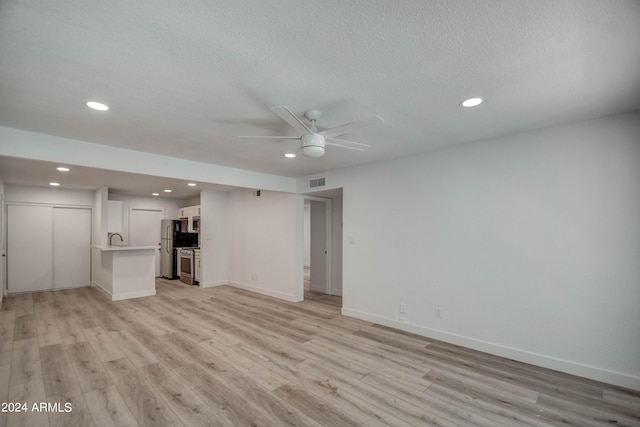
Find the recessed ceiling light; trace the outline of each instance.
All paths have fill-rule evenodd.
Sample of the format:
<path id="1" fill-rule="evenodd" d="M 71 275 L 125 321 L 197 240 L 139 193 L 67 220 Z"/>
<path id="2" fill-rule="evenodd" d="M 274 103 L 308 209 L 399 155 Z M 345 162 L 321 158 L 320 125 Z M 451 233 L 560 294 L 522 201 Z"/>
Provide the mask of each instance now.
<path id="1" fill-rule="evenodd" d="M 196 183 L 193 183 L 191 182 L 186 185 L 193 187 L 196 186 Z"/>
<path id="2" fill-rule="evenodd" d="M 52 186 L 60 186 L 60 183 L 54 182 L 50 182 L 49 185 Z"/>
<path id="3" fill-rule="evenodd" d="M 472 98 L 465 100 L 460 103 L 461 106 L 466 107 L 474 107 L 480 105 L 483 101 L 483 99 L 481 98 L 475 97 L 477 98 Z"/>
<path id="4" fill-rule="evenodd" d="M 66 167 L 57 167 L 56 169 L 59 171 L 66 172 L 70 171 L 70 169 Z"/>
<path id="5" fill-rule="evenodd" d="M 290 158 L 295 158 L 296 156 L 296 154 L 292 153 L 288 153 L 284 154 L 285 157 Z"/>
<path id="6" fill-rule="evenodd" d="M 91 101 L 90 101 L 85 104 L 90 108 L 100 111 L 105 111 L 109 110 L 109 107 L 106 105 L 102 103 Z"/>
<path id="7" fill-rule="evenodd" d="M 173 191 L 170 189 L 165 189 L 164 192 L 166 193 L 170 193 Z"/>
<path id="8" fill-rule="evenodd" d="M 159 196 L 159 193 L 152 193 L 152 196 Z"/>

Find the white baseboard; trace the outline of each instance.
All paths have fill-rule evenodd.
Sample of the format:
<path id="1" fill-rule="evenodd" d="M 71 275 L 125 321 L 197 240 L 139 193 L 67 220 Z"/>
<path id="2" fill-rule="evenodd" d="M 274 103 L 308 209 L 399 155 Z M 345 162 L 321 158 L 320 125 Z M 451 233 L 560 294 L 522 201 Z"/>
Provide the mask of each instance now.
<path id="1" fill-rule="evenodd" d="M 112 301 L 116 301 L 144 297 L 157 295 L 155 289 L 139 291 L 134 292 L 130 292 L 115 294 L 112 295 Z"/>
<path id="2" fill-rule="evenodd" d="M 105 288 L 98 282 L 92 282 L 92 286 L 96 287 L 108 296 L 109 296 L 112 301 L 116 301 L 128 299 L 152 296 L 156 295 L 155 289 L 145 290 L 144 291 L 128 292 L 123 293 L 113 294 Z"/>
<path id="3" fill-rule="evenodd" d="M 286 294 L 267 289 L 262 288 L 238 282 L 228 282 L 227 284 L 233 287 L 268 296 L 292 302 L 300 302 L 301 300 L 294 295 L 290 294 Z"/>
<path id="4" fill-rule="evenodd" d="M 217 281 L 203 282 L 199 282 L 199 286 L 203 288 L 215 287 L 220 286 L 229 285 L 229 282 L 225 280 L 223 281 Z"/>
<path id="5" fill-rule="evenodd" d="M 367 321 L 422 336 L 503 357 L 562 372 L 635 390 L 640 390 L 640 377 L 634 376 L 574 362 L 501 345 L 422 326 L 343 307 L 341 311 L 343 315 Z"/>

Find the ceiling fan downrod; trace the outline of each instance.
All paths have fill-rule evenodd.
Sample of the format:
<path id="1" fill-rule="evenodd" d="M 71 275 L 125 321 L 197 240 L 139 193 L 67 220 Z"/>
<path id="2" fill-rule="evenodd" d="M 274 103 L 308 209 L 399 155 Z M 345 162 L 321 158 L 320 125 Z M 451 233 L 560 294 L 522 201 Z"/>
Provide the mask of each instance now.
<path id="1" fill-rule="evenodd" d="M 321 116 L 321 112 L 317 110 L 310 110 L 304 113 L 305 118 L 306 118 L 310 121 L 311 125 L 309 129 L 314 133 L 317 133 L 316 122 Z"/>

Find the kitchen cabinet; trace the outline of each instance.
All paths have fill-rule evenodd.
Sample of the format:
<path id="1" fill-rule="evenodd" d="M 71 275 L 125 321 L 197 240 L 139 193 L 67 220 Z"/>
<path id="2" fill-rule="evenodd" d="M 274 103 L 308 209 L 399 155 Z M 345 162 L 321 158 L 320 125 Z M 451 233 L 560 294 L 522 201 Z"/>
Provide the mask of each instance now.
<path id="1" fill-rule="evenodd" d="M 110 233 L 122 233 L 123 227 L 123 202 L 114 200 L 108 200 L 108 209 L 107 232 Z"/>
<path id="2" fill-rule="evenodd" d="M 201 253 L 200 249 L 196 249 L 194 250 L 195 256 L 195 262 L 194 260 L 195 266 L 195 279 L 199 284 L 201 281 Z"/>
<path id="3" fill-rule="evenodd" d="M 110 296 L 112 301 L 156 295 L 155 282 L 155 262 L 157 249 L 156 245 L 149 246 L 105 247 L 95 245 L 91 247 L 100 251 L 101 260 L 96 267 L 95 286 Z"/>
<path id="4" fill-rule="evenodd" d="M 181 218 L 198 217 L 200 216 L 200 205 L 195 206 L 185 207 L 179 209 L 179 217 Z"/>
<path id="5" fill-rule="evenodd" d="M 191 233 L 199 231 L 199 225 L 197 221 L 200 217 L 201 213 L 201 208 L 199 204 L 195 206 L 185 207 L 179 209 L 179 216 L 181 219 L 188 218 L 188 229 L 187 231 Z M 194 217 L 197 220 L 194 224 Z"/>

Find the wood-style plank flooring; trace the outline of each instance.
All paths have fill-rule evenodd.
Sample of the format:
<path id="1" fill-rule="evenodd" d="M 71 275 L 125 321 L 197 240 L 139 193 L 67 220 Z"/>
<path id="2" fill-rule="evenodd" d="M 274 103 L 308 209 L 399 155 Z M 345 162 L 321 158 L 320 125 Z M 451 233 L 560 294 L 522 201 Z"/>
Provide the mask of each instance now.
<path id="1" fill-rule="evenodd" d="M 545 425 L 582 426 L 640 425 L 640 393 L 516 362 L 340 316 L 340 298 L 310 293 L 304 303 L 289 303 L 225 286 L 205 289 L 159 279 L 156 296 L 112 303 L 96 289 L 90 288 L 19 295 L 6 298 L 0 311 L 0 402 L 27 402 L 27 413 L 0 413 L 0 426 L 372 426 L 470 425 L 493 426 Z M 32 411 L 34 403 L 50 402 L 49 411 Z"/>

